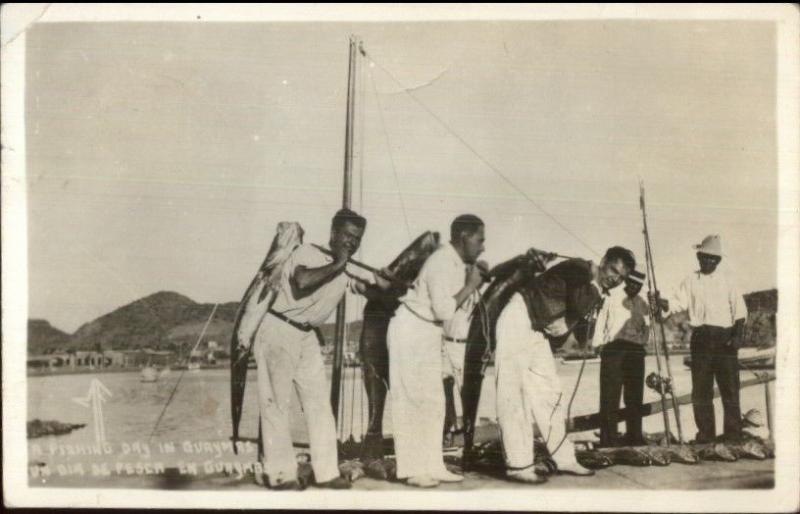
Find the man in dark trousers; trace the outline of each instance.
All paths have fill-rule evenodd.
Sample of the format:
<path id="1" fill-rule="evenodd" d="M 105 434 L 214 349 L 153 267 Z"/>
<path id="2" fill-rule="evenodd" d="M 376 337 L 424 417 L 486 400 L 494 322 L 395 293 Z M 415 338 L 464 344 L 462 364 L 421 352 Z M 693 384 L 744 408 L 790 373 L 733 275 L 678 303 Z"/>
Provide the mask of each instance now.
<path id="1" fill-rule="evenodd" d="M 647 302 L 639 295 L 646 275 L 633 269 L 626 279 L 624 290 L 614 289 L 604 303 L 596 322 L 592 346 L 601 350 L 600 391 L 600 445 L 608 447 L 622 445 L 635 446 L 644 445 L 641 410 L 643 399 L 645 347 L 649 338 L 649 308 Z M 619 439 L 617 428 L 620 397 L 623 390 L 626 413 L 626 436 L 624 440 Z"/>
<path id="2" fill-rule="evenodd" d="M 710 234 L 696 247 L 699 269 L 688 276 L 669 300 L 661 300 L 656 292 L 655 298 L 660 304 L 661 309 L 670 312 L 688 311 L 690 325 L 693 329 L 690 342 L 692 387 L 692 398 L 695 421 L 698 429 L 696 443 L 712 442 L 716 436 L 714 405 L 714 381 L 716 380 L 722 400 L 724 415 L 724 437 L 734 441 L 741 437 L 740 381 L 739 376 L 738 349 L 741 345 L 745 319 L 747 314 L 745 302 L 729 270 L 717 268 L 723 257 L 720 236 Z"/>

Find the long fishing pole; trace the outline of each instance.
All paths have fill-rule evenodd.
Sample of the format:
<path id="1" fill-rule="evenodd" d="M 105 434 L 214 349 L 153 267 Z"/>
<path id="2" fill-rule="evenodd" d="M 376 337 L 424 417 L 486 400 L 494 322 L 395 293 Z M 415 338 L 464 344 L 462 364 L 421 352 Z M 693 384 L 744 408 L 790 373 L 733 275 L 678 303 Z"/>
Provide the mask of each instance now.
<path id="1" fill-rule="evenodd" d="M 645 247 L 646 270 L 648 291 L 651 296 L 655 289 L 650 268 L 649 238 L 647 225 L 643 184 L 640 183 L 640 207 L 642 212 L 643 222 L 643 232 Z M 662 376 L 662 369 L 660 351 L 655 325 L 657 321 L 658 312 L 653 310 L 653 306 L 648 301 L 648 308 L 651 320 L 650 327 L 651 334 L 653 341 L 653 345 L 656 356 L 657 371 L 659 378 Z M 665 387 L 663 383 L 660 379 L 657 384 L 659 394 L 662 406 L 662 413 L 664 425 L 666 446 L 670 446 L 670 427 Z M 655 309 L 659 309 L 658 305 L 656 305 Z"/>
<path id="2" fill-rule="evenodd" d="M 160 413 L 148 439 L 148 443 L 152 439 L 165 413 L 175 394 L 184 374 L 187 369 L 183 369 L 176 382 L 165 404 Z M 219 304 L 215 304 L 190 354 L 190 359 L 202 340 L 213 317 Z"/>
<path id="3" fill-rule="evenodd" d="M 673 386 L 673 378 L 670 365 L 669 357 L 669 352 L 666 341 L 666 335 L 664 325 L 659 312 L 660 305 L 655 305 L 656 312 L 652 312 L 652 305 L 651 308 L 651 316 L 656 315 L 652 320 L 657 323 L 660 329 L 662 349 L 663 349 L 666 370 L 668 379 L 666 386 L 666 390 L 670 396 L 674 411 L 679 443 L 683 444 L 683 436 L 680 415 L 680 407 L 675 396 Z M 658 290 L 654 266 L 652 249 L 647 222 L 644 185 L 640 181 L 640 203 L 643 219 L 643 230 L 646 256 L 648 288 L 651 293 L 654 292 L 658 297 Z M 653 323 L 651 323 L 651 328 L 654 338 L 654 346 L 656 349 L 658 360 L 658 349 L 659 343 L 657 339 Z M 659 364 L 659 373 L 660 375 L 661 369 Z M 669 440 L 668 430 L 667 432 L 667 439 Z"/>
<path id="4" fill-rule="evenodd" d="M 397 285 L 400 285 L 407 288 L 412 287 L 412 284 L 397 279 L 393 277 L 388 276 L 379 269 L 354 259 L 350 258 L 347 262 L 355 266 L 371 272 Z M 312 246 L 328 256 L 335 257 L 334 253 L 328 249 L 317 244 L 311 243 Z M 353 278 L 360 279 L 360 277 L 353 276 Z"/>
<path id="5" fill-rule="evenodd" d="M 379 269 L 350 257 L 347 262 L 355 266 L 371 272 L 392 283 L 408 288 L 413 288 L 413 283 L 405 282 L 389 276 Z M 554 258 L 572 259 L 573 257 L 557 253 L 540 251 L 532 248 L 531 250 L 538 252 L 544 258 L 548 260 Z M 328 256 L 335 257 L 335 254 L 330 250 L 320 245 L 311 243 L 312 246 Z M 489 272 L 481 270 L 482 277 L 487 280 L 491 280 L 494 276 Z M 360 277 L 350 275 L 352 278 L 361 279 Z"/>

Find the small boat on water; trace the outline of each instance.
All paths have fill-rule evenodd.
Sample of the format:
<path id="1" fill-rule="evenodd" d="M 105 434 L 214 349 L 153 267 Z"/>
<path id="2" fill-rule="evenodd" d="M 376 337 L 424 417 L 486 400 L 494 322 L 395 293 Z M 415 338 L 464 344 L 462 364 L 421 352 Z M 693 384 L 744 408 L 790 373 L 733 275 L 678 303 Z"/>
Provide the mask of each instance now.
<path id="1" fill-rule="evenodd" d="M 140 376 L 140 381 L 144 383 L 151 383 L 157 381 L 159 377 L 159 371 L 155 367 L 149 366 L 145 366 L 142 370 Z"/>
<path id="2" fill-rule="evenodd" d="M 739 350 L 738 355 L 738 359 L 741 369 L 775 369 L 775 363 L 776 347 L 763 348 L 747 347 Z M 691 367 L 691 355 L 686 355 L 683 360 L 684 366 Z"/>

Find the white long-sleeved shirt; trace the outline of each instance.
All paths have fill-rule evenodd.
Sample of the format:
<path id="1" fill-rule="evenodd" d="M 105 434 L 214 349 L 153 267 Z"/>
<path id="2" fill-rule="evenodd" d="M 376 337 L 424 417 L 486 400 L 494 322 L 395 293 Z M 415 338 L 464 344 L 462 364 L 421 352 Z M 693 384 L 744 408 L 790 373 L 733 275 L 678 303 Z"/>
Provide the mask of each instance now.
<path id="1" fill-rule="evenodd" d="M 647 343 L 649 335 L 649 308 L 647 303 L 641 296 L 637 295 L 631 298 L 625 292 L 623 287 L 612 289 L 604 302 L 596 321 L 594 334 L 592 343 L 593 347 L 598 347 L 615 340 L 623 340 L 644 345 Z"/>
<path id="2" fill-rule="evenodd" d="M 747 311 L 744 299 L 730 273 L 723 269 L 717 268 L 712 274 L 706 274 L 696 271 L 689 275 L 669 298 L 669 313 L 688 311 L 690 326 L 697 327 L 704 325 L 709 325 L 727 328 L 733 326 L 736 320 L 746 318 Z"/>
<path id="3" fill-rule="evenodd" d="M 454 297 L 465 285 L 467 266 L 449 242 L 439 248 L 427 259 L 415 281 L 414 286 L 400 299 L 401 303 L 419 317 L 427 321 L 444 324 L 450 337 L 459 338 L 464 338 L 468 329 L 468 319 L 474 305 L 476 293 L 472 295 L 457 309 Z M 458 309 L 459 316 L 455 316 Z"/>

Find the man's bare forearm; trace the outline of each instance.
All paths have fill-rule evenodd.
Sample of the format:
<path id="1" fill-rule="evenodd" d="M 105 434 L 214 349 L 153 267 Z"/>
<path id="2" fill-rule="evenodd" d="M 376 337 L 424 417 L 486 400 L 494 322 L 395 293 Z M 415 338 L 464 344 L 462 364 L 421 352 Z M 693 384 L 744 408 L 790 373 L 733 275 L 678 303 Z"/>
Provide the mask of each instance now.
<path id="1" fill-rule="evenodd" d="M 302 266 L 298 266 L 294 273 L 291 283 L 295 298 L 301 298 L 311 294 L 325 284 L 331 281 L 345 269 L 346 261 L 336 262 L 317 268 L 307 268 Z"/>

